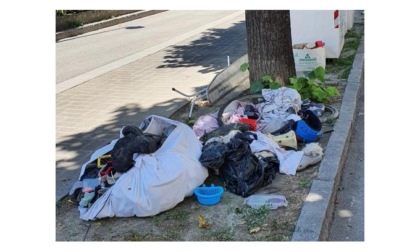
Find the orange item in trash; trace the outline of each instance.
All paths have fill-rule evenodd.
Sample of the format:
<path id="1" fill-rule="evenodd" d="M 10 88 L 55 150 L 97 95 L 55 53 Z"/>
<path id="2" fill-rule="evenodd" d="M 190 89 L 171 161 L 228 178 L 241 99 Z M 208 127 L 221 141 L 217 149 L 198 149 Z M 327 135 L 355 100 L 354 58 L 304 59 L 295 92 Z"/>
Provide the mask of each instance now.
<path id="1" fill-rule="evenodd" d="M 257 120 L 255 119 L 240 118 L 239 121 L 239 122 L 244 124 L 248 124 L 250 125 L 250 129 L 251 131 L 255 131 L 257 127 L 256 128 L 257 124 L 256 126 L 257 123 Z"/>

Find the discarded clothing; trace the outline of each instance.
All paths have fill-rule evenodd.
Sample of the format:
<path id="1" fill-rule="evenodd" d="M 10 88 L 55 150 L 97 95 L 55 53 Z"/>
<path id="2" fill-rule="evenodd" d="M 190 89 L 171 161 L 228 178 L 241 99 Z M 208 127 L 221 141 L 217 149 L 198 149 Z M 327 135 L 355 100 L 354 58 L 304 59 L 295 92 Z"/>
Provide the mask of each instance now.
<path id="1" fill-rule="evenodd" d="M 265 150 L 274 153 L 279 161 L 279 172 L 289 175 L 295 175 L 300 161 L 302 157 L 303 153 L 302 151 L 292 151 L 294 150 L 287 151 L 279 146 L 279 145 L 261 132 L 256 132 L 257 139 L 253 141 L 250 145 L 250 147 L 253 153 L 263 151 Z"/>
<path id="2" fill-rule="evenodd" d="M 259 119 L 260 115 L 257 109 L 253 103 L 249 102 L 233 101 L 225 108 L 224 113 L 222 116 L 222 121 L 226 124 L 238 123 L 242 118 Z"/>
<path id="3" fill-rule="evenodd" d="M 270 133 L 282 127 L 288 120 L 292 120 L 296 121 L 301 119 L 295 114 L 300 110 L 301 103 L 302 103 L 300 94 L 294 89 L 285 87 L 281 87 L 281 88 L 273 90 L 269 89 L 262 89 L 262 96 L 266 102 L 257 104 L 257 108 L 261 115 L 261 118 L 258 122 L 258 130 L 264 133 Z M 275 121 L 272 124 L 271 121 Z"/>
<path id="4" fill-rule="evenodd" d="M 202 136 L 206 133 L 209 133 L 218 128 L 219 128 L 219 126 L 217 120 L 217 113 L 212 113 L 214 114 L 204 115 L 200 116 L 194 124 L 193 126 L 193 130 L 198 138 Z"/>
<path id="5" fill-rule="evenodd" d="M 205 143 L 211 138 L 221 136 L 225 136 L 230 132 L 233 130 L 238 130 L 242 132 L 245 132 L 249 130 L 250 126 L 251 125 L 238 123 L 234 123 L 232 124 L 228 124 L 216 129 L 213 131 L 209 133 L 205 133 L 200 139 L 203 143 Z"/>

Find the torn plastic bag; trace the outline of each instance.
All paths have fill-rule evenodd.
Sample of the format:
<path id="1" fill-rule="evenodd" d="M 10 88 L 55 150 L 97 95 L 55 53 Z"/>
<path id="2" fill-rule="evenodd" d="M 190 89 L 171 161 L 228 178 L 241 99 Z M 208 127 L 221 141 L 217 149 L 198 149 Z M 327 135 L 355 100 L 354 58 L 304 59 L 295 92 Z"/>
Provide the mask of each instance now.
<path id="1" fill-rule="evenodd" d="M 135 216 L 139 217 L 152 216 L 175 207 L 179 203 L 184 200 L 184 198 L 193 194 L 193 190 L 204 182 L 208 175 L 208 170 L 198 161 L 201 154 L 201 145 L 191 128 L 180 122 L 163 117 L 152 115 L 142 122 L 140 129 L 146 134 L 161 135 L 169 129 L 173 129 L 162 145 L 156 152 L 149 154 L 141 154 L 135 158 L 134 166 L 121 176 L 112 187 L 111 187 L 100 197 L 95 202 L 86 212 L 80 214 L 80 218 L 86 220 L 91 220 L 108 217 L 126 217 Z M 115 139 L 111 144 L 102 148 L 93 154 L 99 154 L 112 148 L 116 141 Z"/>

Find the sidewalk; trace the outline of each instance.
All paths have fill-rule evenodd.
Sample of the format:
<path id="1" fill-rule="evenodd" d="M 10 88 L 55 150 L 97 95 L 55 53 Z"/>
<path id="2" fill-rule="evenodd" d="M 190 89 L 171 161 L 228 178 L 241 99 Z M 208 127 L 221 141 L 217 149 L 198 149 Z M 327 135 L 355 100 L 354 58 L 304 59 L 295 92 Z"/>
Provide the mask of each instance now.
<path id="1" fill-rule="evenodd" d="M 77 179 L 82 165 L 96 149 L 119 137 L 119 130 L 124 126 L 130 124 L 137 125 L 148 115 L 155 114 L 168 117 L 179 108 L 186 104 L 188 100 L 171 90 L 172 86 L 186 93 L 193 93 L 201 87 L 209 83 L 215 75 L 227 66 L 226 55 L 229 54 L 232 62 L 246 53 L 246 35 L 243 11 L 235 13 L 234 18 L 210 28 L 207 31 L 189 35 L 186 39 L 172 46 L 163 48 L 156 52 L 98 76 L 72 88 L 62 91 L 56 95 L 56 201 L 67 194 L 73 184 Z"/>

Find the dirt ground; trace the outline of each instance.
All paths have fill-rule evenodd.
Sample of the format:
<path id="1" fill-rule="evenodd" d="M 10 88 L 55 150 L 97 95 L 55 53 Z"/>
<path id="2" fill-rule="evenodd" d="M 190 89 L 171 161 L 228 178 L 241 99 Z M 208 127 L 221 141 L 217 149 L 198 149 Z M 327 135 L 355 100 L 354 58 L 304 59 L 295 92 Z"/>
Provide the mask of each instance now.
<path id="1" fill-rule="evenodd" d="M 66 197 L 56 204 L 56 241 L 290 241 L 304 201 L 309 191 L 312 181 L 317 175 L 319 164 L 309 167 L 293 176 L 277 173 L 275 178 L 271 184 L 260 189 L 257 193 L 264 193 L 285 195 L 289 206 L 273 210 L 263 209 L 255 210 L 244 204 L 244 199 L 227 191 L 223 194 L 221 202 L 216 205 L 210 206 L 201 205 L 194 196 L 188 197 L 174 208 L 152 217 L 108 218 L 88 222 L 80 219 L 77 206 Z M 334 63 L 330 62 L 333 72 L 328 75 L 328 83 L 332 84 L 340 89 L 342 94 L 344 93 L 345 83 L 342 72 L 349 69 L 339 67 Z M 219 111 L 217 106 L 212 107 L 195 105 L 192 118 L 196 120 L 199 116 Z M 175 113 L 171 118 L 183 122 L 188 122 L 189 104 Z M 205 184 L 223 185 L 218 176 L 213 174 L 206 179 Z M 320 142 L 325 151 L 328 147 L 328 141 L 330 134 L 324 134 Z M 208 225 L 204 228 L 200 228 L 198 219 L 200 215 L 204 218 Z M 323 132 L 333 129 L 333 122 L 328 124 L 324 123 Z M 337 100 L 332 106 L 340 109 L 341 99 Z M 355 49 L 345 47 L 342 54 Z"/>

